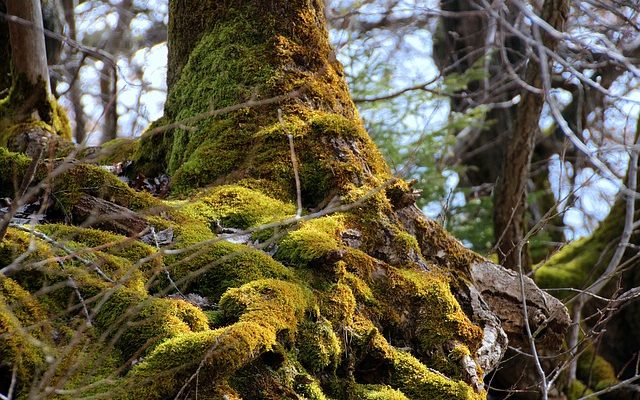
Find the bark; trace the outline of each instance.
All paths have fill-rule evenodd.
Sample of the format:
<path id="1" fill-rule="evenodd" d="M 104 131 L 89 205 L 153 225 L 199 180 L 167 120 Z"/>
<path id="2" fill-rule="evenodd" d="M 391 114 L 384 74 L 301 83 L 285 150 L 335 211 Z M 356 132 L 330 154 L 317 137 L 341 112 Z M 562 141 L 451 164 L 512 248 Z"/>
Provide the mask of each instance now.
<path id="1" fill-rule="evenodd" d="M 523 89 L 520 102 L 517 107 L 515 126 L 517 127 L 507 141 L 502 175 L 495 192 L 494 213 L 494 223 L 498 256 L 502 264 L 511 269 L 525 271 L 531 271 L 531 262 L 525 242 L 523 247 L 519 247 L 525 240 L 525 231 L 526 227 L 524 218 L 526 207 L 526 192 L 530 166 L 536 138 L 539 130 L 538 124 L 544 101 L 544 97 Z M 569 2 L 562 0 L 546 0 L 543 5 L 541 17 L 556 30 L 562 31 L 569 11 Z M 550 65 L 540 65 L 546 57 L 539 53 L 540 62 L 529 61 L 525 78 L 526 82 L 536 88 L 543 89 L 543 73 L 542 68 L 549 69 Z M 547 33 L 542 33 L 543 46 L 553 51 L 555 47 L 555 42 Z"/>
<path id="2" fill-rule="evenodd" d="M 55 100 L 51 94 L 44 36 L 42 14 L 39 1 L 34 2 L 30 0 L 25 2 L 17 1 L 6 1 L 8 28 L 11 46 L 11 56 L 5 59 L 5 64 L 11 62 L 11 88 L 8 94 L 0 103 L 0 144 L 6 146 L 12 135 L 17 135 L 30 130 L 29 124 L 43 122 L 47 131 L 65 138 L 69 135 L 68 121 L 64 112 L 60 110 Z"/>
<path id="3" fill-rule="evenodd" d="M 42 13 L 39 0 L 16 1 L 12 0 L 7 0 L 6 5 L 8 14 L 20 18 L 28 23 L 19 23 L 15 22 L 9 24 L 9 29 L 11 44 L 14 81 L 18 75 L 23 74 L 29 84 L 35 86 L 44 81 L 47 95 L 50 95 L 49 78 L 49 74 L 46 55 L 46 50 L 43 32 L 44 31 Z"/>
<path id="4" fill-rule="evenodd" d="M 117 69 L 112 65 L 105 63 L 101 71 L 100 76 L 101 99 L 103 106 L 103 130 L 101 139 L 103 143 L 116 138 L 118 127 L 117 99 L 118 87 L 118 76 Z M 117 15 L 118 21 L 114 30 L 109 33 L 105 39 L 105 51 L 110 54 L 116 57 L 121 51 L 121 49 L 128 46 L 130 33 L 130 24 L 134 15 L 131 11 L 133 4 L 133 0 L 126 0 L 117 5 Z"/>

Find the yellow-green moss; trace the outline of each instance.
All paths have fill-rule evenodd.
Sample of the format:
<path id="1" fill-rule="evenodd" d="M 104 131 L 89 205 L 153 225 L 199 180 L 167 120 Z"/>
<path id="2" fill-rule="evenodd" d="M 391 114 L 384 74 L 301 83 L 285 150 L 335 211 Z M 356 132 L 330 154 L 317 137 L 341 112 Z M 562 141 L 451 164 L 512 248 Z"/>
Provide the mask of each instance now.
<path id="1" fill-rule="evenodd" d="M 110 337 L 114 338 L 118 347 L 127 358 L 142 349 L 149 349 L 158 344 L 161 340 L 192 332 L 204 331 L 208 330 L 208 319 L 202 311 L 194 306 L 184 301 L 175 299 L 164 299 L 149 297 L 146 293 L 126 288 L 122 288 L 111 291 L 106 291 L 107 300 L 102 306 L 95 319 L 96 326 Z"/>
<path id="2" fill-rule="evenodd" d="M 578 380 L 573 380 L 569 385 L 566 391 L 567 400 L 577 400 L 585 396 L 593 393 L 594 392 L 585 385 L 585 384 Z M 591 399 L 598 400 L 598 397 L 591 397 Z"/>
<path id="3" fill-rule="evenodd" d="M 4 267 L 11 264 L 20 256 L 30 252 L 29 256 L 23 260 L 22 265 L 26 265 L 31 262 L 50 258 L 54 255 L 49 246 L 44 244 L 38 239 L 34 238 L 28 233 L 12 228 L 8 228 L 7 232 L 0 244 L 0 266 Z M 34 247 L 30 250 L 31 241 L 33 240 Z"/>
<path id="4" fill-rule="evenodd" d="M 298 336 L 297 347 L 299 351 L 298 358 L 300 361 L 310 372 L 317 373 L 330 366 L 337 367 L 342 351 L 342 346 L 334 331 L 331 323 L 327 320 L 322 318 L 315 322 L 309 321 L 303 322 L 300 326 L 300 331 Z"/>
<path id="5" fill-rule="evenodd" d="M 321 297 L 321 305 L 320 305 L 322 314 L 334 323 L 340 326 L 349 326 L 352 322 L 356 306 L 356 300 L 349 286 L 339 283 L 329 288 Z"/>
<path id="6" fill-rule="evenodd" d="M 385 385 L 357 385 L 356 398 L 358 400 L 410 400 L 403 393 L 397 390 Z"/>
<path id="7" fill-rule="evenodd" d="M 404 278 L 403 282 L 399 283 L 401 292 L 409 294 L 420 305 L 419 310 L 420 315 L 415 317 L 420 322 L 416 331 L 422 351 L 427 352 L 441 346 L 447 341 L 455 339 L 467 344 L 475 351 L 479 346 L 482 339 L 482 331 L 478 326 L 473 324 L 464 313 L 451 291 L 446 277 L 441 275 L 409 270 L 399 270 L 398 273 Z"/>
<path id="8" fill-rule="evenodd" d="M 201 193 L 190 201 L 181 211 L 200 217 L 210 225 L 216 220 L 223 226 L 244 229 L 293 216 L 296 208 L 291 204 L 285 203 L 267 196 L 258 191 L 235 185 L 225 185 L 212 188 Z"/>
<path id="9" fill-rule="evenodd" d="M 201 362 L 200 379 L 216 382 L 213 386 L 225 384 L 225 378 L 259 356 L 263 352 L 272 348 L 281 337 L 289 340 L 294 336 L 308 306 L 310 298 L 309 293 L 296 284 L 267 279 L 254 281 L 239 288 L 230 289 L 220 301 L 220 307 L 227 320 L 238 321 L 227 327 L 211 331 L 183 334 L 163 342 L 141 363 L 135 367 L 129 378 L 134 389 L 130 397 L 141 396 L 148 399 L 161 398 L 174 394 Z"/>
<path id="10" fill-rule="evenodd" d="M 359 318 L 354 327 L 359 336 L 358 340 L 354 342 L 354 346 L 366 346 L 369 360 L 378 363 L 378 368 L 370 374 L 380 373 L 378 377 L 367 376 L 366 380 L 374 379 L 378 382 L 388 385 L 398 390 L 408 398 L 417 399 L 450 400 L 478 400 L 486 398 L 484 392 L 477 393 L 465 382 L 453 379 L 428 368 L 412 355 L 397 349 L 390 345 L 384 337 L 366 320 Z"/>
<path id="11" fill-rule="evenodd" d="M 338 239 L 339 230 L 343 228 L 343 217 L 336 215 L 316 219 L 303 223 L 300 228 L 286 235 L 278 244 L 278 249 L 275 255 L 277 259 L 288 265 L 299 266 L 303 266 L 307 265 L 311 262 L 322 258 L 340 249 L 341 245 Z"/>
<path id="12" fill-rule="evenodd" d="M 1 362 L 16 366 L 20 381 L 26 386 L 30 383 L 34 373 L 45 366 L 45 359 L 47 355 L 51 355 L 53 350 L 47 341 L 51 339 L 51 327 L 45 312 L 35 298 L 12 279 L 0 276 L 0 358 Z"/>
<path id="13" fill-rule="evenodd" d="M 155 253 L 155 248 L 142 242 L 120 235 L 96 229 L 60 224 L 45 224 L 37 226 L 37 230 L 62 243 L 66 241 L 71 241 L 79 243 L 89 248 L 94 248 L 98 247 L 105 253 L 120 257 L 135 263 Z"/>

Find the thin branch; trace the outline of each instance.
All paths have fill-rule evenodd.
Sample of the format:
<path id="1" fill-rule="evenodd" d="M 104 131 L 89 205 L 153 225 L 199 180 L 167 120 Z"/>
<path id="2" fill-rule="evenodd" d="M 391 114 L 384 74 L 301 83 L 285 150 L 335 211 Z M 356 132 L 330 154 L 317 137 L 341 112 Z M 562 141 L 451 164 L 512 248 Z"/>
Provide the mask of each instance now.
<path id="1" fill-rule="evenodd" d="M 301 186 L 298 169 L 298 163 L 295 151 L 293 140 L 293 134 L 287 133 L 289 143 L 290 151 L 290 155 L 293 167 L 296 189 L 297 208 L 296 217 L 301 217 L 302 213 L 302 205 Z M 278 108 L 278 119 L 284 130 L 285 128 L 284 121 L 282 115 L 282 110 Z"/>

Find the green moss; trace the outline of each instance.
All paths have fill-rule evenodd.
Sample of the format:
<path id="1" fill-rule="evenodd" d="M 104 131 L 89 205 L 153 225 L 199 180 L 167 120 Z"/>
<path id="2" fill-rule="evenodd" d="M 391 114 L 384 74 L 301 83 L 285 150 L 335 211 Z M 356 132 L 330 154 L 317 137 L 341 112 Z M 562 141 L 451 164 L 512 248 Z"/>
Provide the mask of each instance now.
<path id="1" fill-rule="evenodd" d="M 544 288 L 580 288 L 584 287 L 598 278 L 606 267 L 622 231 L 620 223 L 624 218 L 624 203 L 618 200 L 607 217 L 589 237 L 579 239 L 567 245 L 552 256 L 535 271 L 535 279 L 537 284 Z M 553 292 L 555 296 L 566 296 L 570 293 Z"/>
<path id="2" fill-rule="evenodd" d="M 166 262 L 174 280 L 178 282 L 180 287 L 187 292 L 195 292 L 216 301 L 228 288 L 237 287 L 254 280 L 266 278 L 273 278 L 289 280 L 293 275 L 287 268 L 261 251 L 243 245 L 220 241 L 207 245 L 199 245 L 200 241 L 193 243 L 182 235 L 176 247 L 182 249 L 190 249 L 183 254 L 167 257 Z"/>
<path id="3" fill-rule="evenodd" d="M 182 211 L 201 218 L 211 226 L 216 220 L 223 226 L 244 229 L 293 216 L 295 212 L 294 206 L 269 197 L 257 191 L 236 185 L 226 185 L 213 188 L 201 193 L 188 203 Z"/>
<path id="4" fill-rule="evenodd" d="M 16 126 L 28 127 L 35 123 L 46 131 L 58 136 L 65 140 L 70 141 L 72 136 L 69 120 L 66 113 L 53 96 L 47 93 L 44 82 L 31 85 L 23 75 L 13 78 L 13 83 L 8 96 L 0 100 L 0 146 L 6 146 L 11 136 L 16 133 L 24 132 L 24 130 L 15 130 Z"/>
<path id="5" fill-rule="evenodd" d="M 47 342 L 51 334 L 51 328 L 45 312 L 33 296 L 12 279 L 0 276 L 0 360 L 5 363 L 16 366 L 20 382 L 26 386 L 30 383 L 34 373 L 38 370 L 45 367 L 46 356 L 52 354 L 52 349 Z"/>
<path id="6" fill-rule="evenodd" d="M 105 292 L 106 300 L 95 319 L 96 326 L 112 338 L 125 357 L 129 357 L 142 350 L 147 351 L 165 339 L 189 333 L 208 330 L 208 319 L 204 313 L 193 305 L 181 300 L 148 297 L 145 292 L 125 288 Z"/>
<path id="7" fill-rule="evenodd" d="M 140 141 L 136 139 L 124 138 L 117 138 L 102 144 L 96 148 L 89 148 L 79 154 L 77 158 L 82 160 L 86 159 L 92 162 L 103 165 L 114 165 L 120 162 L 132 160 L 134 155 L 138 149 Z"/>
<path id="8" fill-rule="evenodd" d="M 397 390 L 385 385 L 358 385 L 357 387 L 356 398 L 359 400 L 410 400 L 403 393 Z"/>
<path id="9" fill-rule="evenodd" d="M 299 351 L 298 358 L 305 368 L 313 373 L 317 373 L 332 365 L 335 370 L 339 362 L 342 351 L 341 343 L 334 332 L 331 323 L 325 319 L 320 319 L 316 322 L 306 321 L 300 325 L 300 329 L 297 341 L 297 346 Z"/>
<path id="10" fill-rule="evenodd" d="M 585 396 L 593 393 L 594 392 L 590 389 L 579 380 L 573 380 L 569 385 L 566 391 L 567 399 L 570 400 L 577 400 Z M 592 399 L 597 400 L 599 397 L 591 397 Z"/>
<path id="11" fill-rule="evenodd" d="M 191 129 L 174 129 L 167 132 L 144 135 L 135 162 L 143 170 L 152 164 L 152 158 L 166 162 L 166 169 L 173 176 L 173 192 L 182 193 L 213 183 L 227 183 L 250 179 L 254 182 L 270 181 L 270 192 L 288 199 L 295 193 L 287 134 L 294 135 L 297 155 L 299 159 L 304 203 L 315 206 L 336 188 L 342 189 L 358 180 L 358 173 L 366 172 L 370 177 L 379 172 L 388 173 L 388 169 L 360 123 L 344 82 L 342 67 L 329 59 L 331 52 L 319 8 L 306 3 L 280 9 L 277 18 L 268 17 L 260 3 L 246 3 L 204 11 L 205 18 L 215 18 L 216 23 L 205 24 L 192 39 L 194 43 L 171 50 L 182 55 L 184 59 L 172 61 L 171 84 L 164 119 L 155 126 L 186 120 L 209 111 L 244 102 L 250 99 L 264 99 L 283 94 L 304 86 L 309 105 L 290 99 L 256 109 L 247 108 L 187 123 Z M 342 149 L 343 159 L 337 160 L 329 142 Z M 278 122 L 277 109 L 283 109 L 285 120 L 284 127 Z M 180 26 L 189 16 L 175 21 L 173 26 Z M 355 143 L 353 147 L 345 146 L 346 138 Z M 180 69 L 179 77 L 173 74 L 175 69 Z M 190 51 L 188 61 L 185 52 Z M 283 25 L 285 18 L 291 19 Z"/>
<path id="12" fill-rule="evenodd" d="M 460 278 L 468 278 L 470 265 L 484 260 L 480 255 L 466 248 L 437 222 L 426 218 L 420 218 L 415 221 L 415 237 L 421 250 L 422 254 L 426 260 L 449 271 L 456 271 L 463 274 Z"/>
<path id="13" fill-rule="evenodd" d="M 591 389 L 595 391 L 599 391 L 619 383 L 616 373 L 612 365 L 602 357 L 596 354 L 592 345 L 590 344 L 584 352 L 578 357 L 577 372 L 577 378 Z"/>
<path id="14" fill-rule="evenodd" d="M 137 192 L 118 179 L 115 175 L 100 167 L 86 164 L 76 164 L 52 179 L 52 193 L 57 201 L 54 205 L 55 208 L 68 215 L 80 196 L 85 194 L 105 199 L 124 207 L 135 211 L 145 209 L 159 204 L 159 200 L 154 199 L 148 192 Z M 37 179 L 46 179 L 49 172 L 43 167 L 37 174 Z"/>
<path id="15" fill-rule="evenodd" d="M 286 235 L 278 244 L 278 249 L 275 255 L 277 259 L 288 265 L 299 266 L 303 266 L 327 256 L 334 252 L 340 250 L 341 246 L 337 236 L 340 230 L 343 226 L 343 217 L 336 215 L 316 219 L 303 223 L 300 228 Z"/>
<path id="16" fill-rule="evenodd" d="M 30 158 L 22 154 L 10 152 L 4 147 L 0 146 L 0 169 L 3 173 L 0 176 L 0 196 L 13 198 L 20 187 L 24 173 L 28 168 L 31 161 Z"/>
<path id="17" fill-rule="evenodd" d="M 51 177 L 50 165 L 46 163 L 40 163 L 33 182 L 45 182 L 50 189 L 54 201 L 53 208 L 64 216 L 71 217 L 71 211 L 78 200 L 83 195 L 89 195 L 107 200 L 124 207 L 137 211 L 160 205 L 160 202 L 148 193 L 144 192 L 137 192 L 106 170 L 100 167 L 86 164 L 68 163 L 63 165 L 53 164 L 56 169 L 56 177 Z M 0 178 L 0 195 L 10 197 L 14 196 L 30 163 L 30 159 L 22 155 L 10 152 L 0 146 L 0 168 L 5 171 Z"/>
<path id="18" fill-rule="evenodd" d="M 216 330 L 184 334 L 163 342 L 141 363 L 135 367 L 129 378 L 134 388 L 129 397 L 142 396 L 149 399 L 161 398 L 174 394 L 181 387 L 197 366 L 201 365 L 199 373 L 200 379 L 216 382 L 213 386 L 225 385 L 225 379 L 231 374 L 255 359 L 265 351 L 271 349 L 279 339 L 289 337 L 297 332 L 298 323 L 302 318 L 310 300 L 309 294 L 298 285 L 276 280 L 256 280 L 239 288 L 231 289 L 220 300 L 220 308 L 227 320 L 237 320 L 234 324 Z"/>

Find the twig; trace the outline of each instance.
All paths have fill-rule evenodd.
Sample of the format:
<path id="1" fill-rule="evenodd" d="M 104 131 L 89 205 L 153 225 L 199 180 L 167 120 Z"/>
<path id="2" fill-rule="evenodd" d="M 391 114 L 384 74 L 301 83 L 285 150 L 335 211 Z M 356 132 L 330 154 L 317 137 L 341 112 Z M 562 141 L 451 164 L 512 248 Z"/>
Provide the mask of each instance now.
<path id="1" fill-rule="evenodd" d="M 163 269 L 166 276 L 171 285 L 176 291 L 184 300 L 185 297 L 183 293 L 182 293 L 172 278 L 169 271 L 164 263 L 162 263 Z M 153 237 L 155 245 L 158 251 L 160 251 L 160 247 L 156 233 L 155 228 L 151 226 L 151 233 Z"/>
<path id="2" fill-rule="evenodd" d="M 17 364 L 14 360 L 14 363 L 12 373 L 10 386 L 9 388 L 6 396 L 1 394 L 0 395 L 0 400 L 12 400 L 13 398 L 13 392 L 15 388 L 17 380 Z"/>
<path id="3" fill-rule="evenodd" d="M 85 302 L 84 298 L 82 295 L 76 282 L 69 273 L 68 278 L 69 282 L 75 293 L 78 298 L 83 310 L 83 312 L 87 320 L 88 326 L 92 326 L 92 322 L 90 314 Z M 63 261 L 59 263 L 63 270 L 65 270 Z"/>
<path id="4" fill-rule="evenodd" d="M 293 134 L 287 133 L 289 143 L 290 151 L 290 155 L 293 167 L 294 174 L 296 187 L 297 205 L 297 209 L 296 216 L 299 218 L 302 214 L 302 205 L 301 186 L 298 169 L 298 163 L 295 151 L 293 140 Z M 282 111 L 279 107 L 278 112 L 278 118 L 280 123 L 286 131 L 282 115 Z"/>

